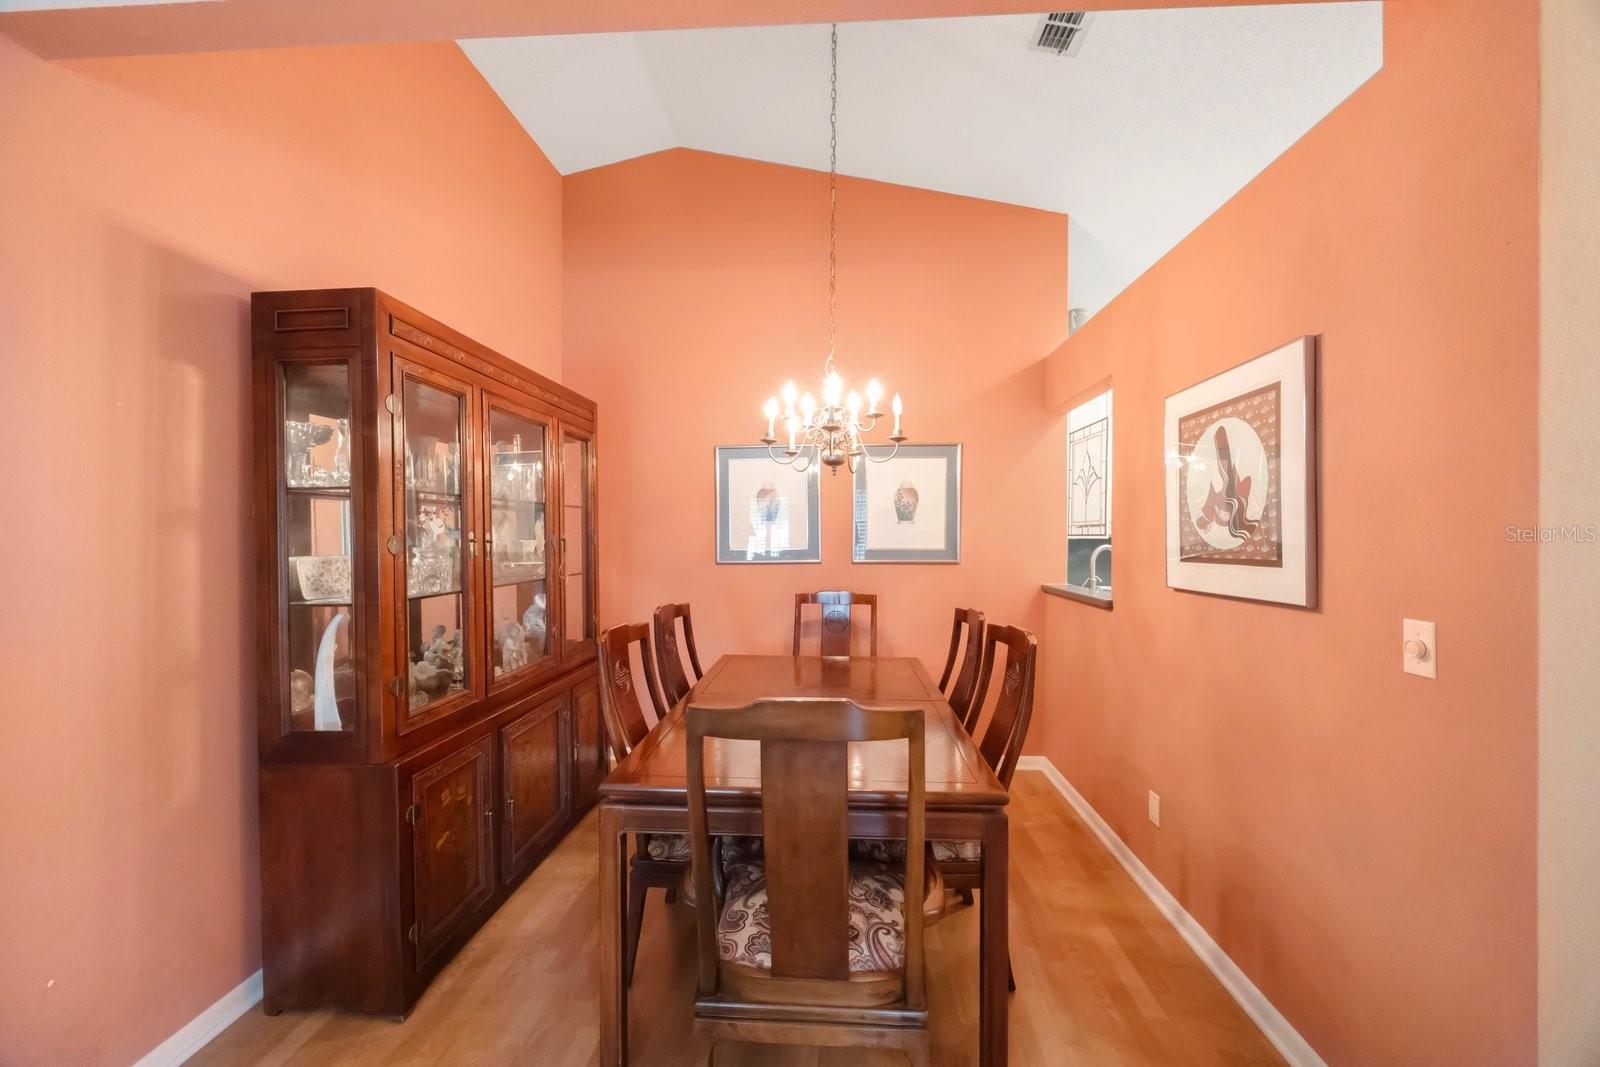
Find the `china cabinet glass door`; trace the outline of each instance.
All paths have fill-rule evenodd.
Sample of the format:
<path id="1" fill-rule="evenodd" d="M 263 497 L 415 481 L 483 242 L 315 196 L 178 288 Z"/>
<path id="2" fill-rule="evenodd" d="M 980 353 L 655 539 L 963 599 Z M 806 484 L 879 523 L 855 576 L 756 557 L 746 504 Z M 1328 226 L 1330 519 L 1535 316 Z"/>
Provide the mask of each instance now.
<path id="1" fill-rule="evenodd" d="M 485 398 L 486 498 L 485 546 L 489 560 L 488 588 L 490 659 L 493 685 L 521 677 L 554 660 L 548 628 L 550 595 L 548 567 L 551 528 L 545 489 L 550 431 L 547 423 L 517 410 L 498 400 Z"/>
<path id="2" fill-rule="evenodd" d="M 284 662 L 285 733 L 354 731 L 357 720 L 357 690 L 353 659 L 355 619 L 351 496 L 350 371 L 346 362 L 296 362 L 282 364 L 283 470 L 282 538 L 285 610 L 287 626 Z"/>
<path id="3" fill-rule="evenodd" d="M 584 436 L 566 430 L 562 437 L 562 559 L 564 644 L 569 655 L 593 651 L 596 634 L 593 561 L 593 442 Z"/>
<path id="4" fill-rule="evenodd" d="M 471 620 L 471 559 L 476 556 L 476 534 L 469 521 L 467 491 L 470 477 L 466 449 L 470 388 L 421 368 L 398 362 L 403 474 L 402 512 L 404 545 L 404 651 L 406 724 L 415 725 L 445 712 L 455 699 L 471 692 L 476 684 L 477 665 Z"/>

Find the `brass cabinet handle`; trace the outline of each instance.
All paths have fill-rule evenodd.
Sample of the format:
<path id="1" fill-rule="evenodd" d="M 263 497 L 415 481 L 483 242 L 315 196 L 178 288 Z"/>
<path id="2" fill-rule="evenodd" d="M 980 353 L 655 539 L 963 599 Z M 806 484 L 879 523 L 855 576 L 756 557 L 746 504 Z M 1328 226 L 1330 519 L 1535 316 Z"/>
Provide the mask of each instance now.
<path id="1" fill-rule="evenodd" d="M 467 537 L 468 546 L 469 550 L 469 554 L 472 558 L 476 558 L 477 554 L 476 534 L 472 532 L 468 532 Z"/>

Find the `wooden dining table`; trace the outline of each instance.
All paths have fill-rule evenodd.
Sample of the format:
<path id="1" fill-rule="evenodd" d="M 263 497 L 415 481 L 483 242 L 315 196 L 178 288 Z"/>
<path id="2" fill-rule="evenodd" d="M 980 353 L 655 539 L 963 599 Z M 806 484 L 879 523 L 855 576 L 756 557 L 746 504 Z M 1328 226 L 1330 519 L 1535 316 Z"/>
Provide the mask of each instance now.
<path id="1" fill-rule="evenodd" d="M 599 821 L 601 866 L 600 973 L 602 1000 L 600 1044 L 602 1065 L 628 1063 L 628 991 L 625 975 L 626 878 L 629 834 L 688 831 L 684 707 L 742 707 L 756 700 L 782 697 L 845 698 L 867 705 L 922 708 L 926 716 L 926 832 L 929 839 L 981 840 L 979 1006 L 977 1062 L 994 1067 L 1007 1063 L 1008 961 L 1008 851 L 1007 794 L 919 660 L 902 657 L 831 657 L 724 655 L 602 783 Z M 858 838 L 905 838 L 906 745 L 892 742 L 852 744 L 849 759 L 849 834 Z M 760 748 L 753 742 L 708 738 L 704 757 L 708 828 L 714 834 L 761 834 Z"/>

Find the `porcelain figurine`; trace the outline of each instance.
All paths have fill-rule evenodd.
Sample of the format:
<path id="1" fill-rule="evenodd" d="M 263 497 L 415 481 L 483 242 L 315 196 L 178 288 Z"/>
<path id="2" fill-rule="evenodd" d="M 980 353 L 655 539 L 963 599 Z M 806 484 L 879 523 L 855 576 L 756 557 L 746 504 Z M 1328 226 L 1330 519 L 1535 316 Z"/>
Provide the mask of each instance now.
<path id="1" fill-rule="evenodd" d="M 530 605 L 523 614 L 521 622 L 528 640 L 538 649 L 546 646 L 546 595 L 542 591 L 535 594 Z"/>
<path id="2" fill-rule="evenodd" d="M 338 633 L 342 625 L 348 622 L 348 616 L 340 611 L 331 620 L 321 640 L 316 659 L 313 700 L 314 708 L 314 728 L 319 731 L 338 731 L 343 728 L 337 705 L 335 671 Z"/>
<path id="3" fill-rule="evenodd" d="M 289 683 L 292 713 L 301 714 L 311 710 L 313 705 L 314 681 L 311 674 L 302 669 L 296 668 L 290 672 Z"/>

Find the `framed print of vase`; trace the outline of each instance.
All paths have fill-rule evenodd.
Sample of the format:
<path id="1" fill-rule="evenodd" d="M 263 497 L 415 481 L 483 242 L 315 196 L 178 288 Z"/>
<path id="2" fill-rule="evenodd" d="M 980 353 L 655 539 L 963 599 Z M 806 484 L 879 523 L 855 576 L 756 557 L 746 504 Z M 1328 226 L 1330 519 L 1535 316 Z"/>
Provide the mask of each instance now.
<path id="1" fill-rule="evenodd" d="M 774 461 L 765 446 L 724 446 L 716 447 L 716 563 L 820 563 L 820 484 L 818 467 L 802 472 Z"/>
<path id="2" fill-rule="evenodd" d="M 1317 572 L 1315 338 L 1306 336 L 1165 398 L 1167 585 L 1172 588 L 1307 607 L 1316 606 Z"/>
<path id="3" fill-rule="evenodd" d="M 852 557 L 855 562 L 899 562 L 954 563 L 960 560 L 961 446 L 957 444 L 901 445 L 898 452 L 885 462 L 862 462 L 854 474 L 853 536 Z M 872 455 L 884 455 L 893 450 L 882 446 L 868 446 Z"/>

